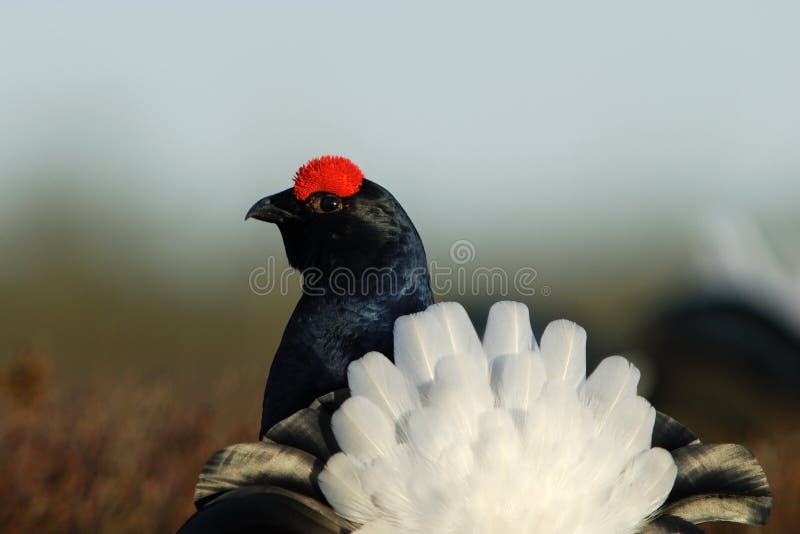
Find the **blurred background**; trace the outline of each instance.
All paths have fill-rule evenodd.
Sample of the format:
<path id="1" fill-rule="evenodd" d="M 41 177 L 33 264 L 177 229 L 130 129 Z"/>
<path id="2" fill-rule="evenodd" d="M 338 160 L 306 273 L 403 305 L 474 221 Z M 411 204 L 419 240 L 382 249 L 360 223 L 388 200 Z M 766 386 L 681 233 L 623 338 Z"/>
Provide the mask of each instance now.
<path id="1" fill-rule="evenodd" d="M 657 407 L 687 424 L 706 441 L 739 441 L 753 449 L 766 469 L 777 498 L 771 524 L 762 532 L 794 532 L 800 522 L 800 435 L 797 383 L 800 378 L 800 130 L 799 5 L 795 2 L 646 2 L 630 0 L 597 3 L 293 2 L 112 5 L 98 2 L 4 2 L 0 8 L 0 494 L 0 530 L 7 532 L 172 532 L 192 512 L 193 483 L 209 454 L 229 443 L 256 439 L 264 378 L 299 290 L 253 292 L 250 274 L 276 258 L 276 270 L 287 267 L 278 229 L 242 218 L 253 201 L 290 186 L 294 171 L 309 158 L 328 153 L 347 155 L 398 198 L 415 222 L 433 262 L 457 268 L 535 269 L 535 295 L 452 290 L 437 298 L 463 300 L 480 326 L 493 300 L 524 299 L 532 308 L 538 333 L 549 319 L 565 316 L 587 327 L 593 359 L 612 353 L 629 355 L 644 369 L 644 391 Z M 467 263 L 454 263 L 451 248 L 457 240 L 468 240 L 473 251 Z M 747 527 L 722 527 L 713 532 L 748 532 Z"/>

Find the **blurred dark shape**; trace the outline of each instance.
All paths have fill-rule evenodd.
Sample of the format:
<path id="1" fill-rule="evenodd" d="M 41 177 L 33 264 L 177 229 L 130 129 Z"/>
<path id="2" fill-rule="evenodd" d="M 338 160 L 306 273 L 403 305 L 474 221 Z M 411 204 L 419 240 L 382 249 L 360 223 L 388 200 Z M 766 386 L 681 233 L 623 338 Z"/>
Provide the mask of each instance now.
<path id="1" fill-rule="evenodd" d="M 714 412 L 709 424 L 728 430 L 750 432 L 763 428 L 770 416 L 795 409 L 800 398 L 800 283 L 794 267 L 783 263 L 753 223 L 747 220 L 728 216 L 716 216 L 706 221 L 700 233 L 697 263 L 702 282 L 697 290 L 666 303 L 656 312 L 644 331 L 639 345 L 654 367 L 658 379 L 653 396 L 658 407 L 669 406 L 676 415 L 686 416 L 687 422 Z"/>
<path id="2" fill-rule="evenodd" d="M 743 302 L 720 301 L 690 302 L 675 307 L 654 324 L 644 347 L 658 373 L 658 380 L 652 398 L 657 407 L 667 407 L 695 427 L 717 431 L 728 439 L 743 439 L 752 433 L 764 431 L 774 416 L 795 410 L 800 399 L 795 383 L 800 372 L 800 343 L 796 336 L 782 325 Z"/>
<path id="3" fill-rule="evenodd" d="M 11 401 L 24 406 L 30 406 L 39 402 L 45 395 L 51 374 L 51 363 L 47 358 L 37 352 L 32 348 L 26 347 L 18 350 L 9 364 L 0 375 L 0 389 Z"/>
<path id="4" fill-rule="evenodd" d="M 716 216 L 706 220 L 698 235 L 697 270 L 702 281 L 696 290 L 664 304 L 648 323 L 638 345 L 654 367 L 658 381 L 652 396 L 657 406 L 668 409 L 695 427 L 717 428 L 726 438 L 733 432 L 741 438 L 764 429 L 775 414 L 794 413 L 800 401 L 800 290 L 796 268 L 782 260 L 751 220 L 729 216 Z"/>
<path id="5" fill-rule="evenodd" d="M 702 360 L 715 360 L 718 364 L 716 375 L 725 375 L 735 370 L 745 372 L 751 384 L 794 398 L 800 398 L 800 390 L 797 386 L 800 376 L 800 333 L 782 317 L 769 310 L 735 295 L 710 293 L 691 297 L 672 304 L 652 323 L 647 338 L 647 352 L 656 358 L 662 368 L 679 363 L 686 365 Z"/>

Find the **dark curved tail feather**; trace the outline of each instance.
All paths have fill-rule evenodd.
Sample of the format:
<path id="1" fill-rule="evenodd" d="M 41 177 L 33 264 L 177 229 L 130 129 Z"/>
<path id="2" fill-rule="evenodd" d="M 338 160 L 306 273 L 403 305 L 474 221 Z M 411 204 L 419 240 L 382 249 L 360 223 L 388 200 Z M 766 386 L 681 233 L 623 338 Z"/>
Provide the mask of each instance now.
<path id="1" fill-rule="evenodd" d="M 316 499 L 274 486 L 248 486 L 225 493 L 208 506 L 189 518 L 179 530 L 177 534 L 349 534 L 357 527 L 334 513 L 332 509 Z"/>
<path id="2" fill-rule="evenodd" d="M 317 399 L 308 407 L 297 412 L 273 426 L 260 442 L 236 444 L 217 451 L 203 467 L 195 488 L 195 505 L 199 510 L 227 491 L 250 486 L 274 486 L 284 488 L 323 501 L 323 497 L 317 484 L 317 476 L 330 456 L 339 450 L 332 432 L 331 419 L 333 413 L 350 394 L 347 389 L 331 392 Z"/>
<path id="3" fill-rule="evenodd" d="M 319 500 L 323 499 L 316 482 L 317 476 L 325 466 L 323 461 L 302 450 L 276 443 L 257 442 L 237 444 L 225 448 L 215 453 L 203 468 L 195 488 L 195 505 L 199 510 L 230 490 L 253 486 L 271 486 L 280 487 Z"/>
<path id="4" fill-rule="evenodd" d="M 658 523 L 672 527 L 674 519 L 693 524 L 714 521 L 728 521 L 762 526 L 768 521 L 772 505 L 772 496 L 765 472 L 751 452 L 741 445 L 729 444 L 702 444 L 691 431 L 666 414 L 657 411 L 652 444 L 670 451 L 678 468 L 678 474 L 672 491 L 658 518 L 652 525 Z M 676 532 L 697 532 L 689 530 L 676 530 Z M 661 518 L 671 518 L 664 522 Z"/>
<path id="5" fill-rule="evenodd" d="M 671 452 L 675 450 L 690 444 L 699 442 L 698 438 L 687 428 L 671 417 L 661 412 L 657 412 L 653 430 L 652 443 L 652 447 L 661 447 Z"/>
<path id="6" fill-rule="evenodd" d="M 672 515 L 694 523 L 713 521 L 729 521 L 746 524 L 763 525 L 768 521 L 772 504 L 772 495 L 765 472 L 751 452 L 741 445 L 731 444 L 714 445 L 710 444 L 692 444 L 671 452 L 678 467 L 678 476 L 664 509 L 664 514 Z"/>
<path id="7" fill-rule="evenodd" d="M 668 515 L 663 515 L 649 523 L 640 534 L 702 534 L 702 530 L 698 528 L 695 524 L 674 516 Z"/>

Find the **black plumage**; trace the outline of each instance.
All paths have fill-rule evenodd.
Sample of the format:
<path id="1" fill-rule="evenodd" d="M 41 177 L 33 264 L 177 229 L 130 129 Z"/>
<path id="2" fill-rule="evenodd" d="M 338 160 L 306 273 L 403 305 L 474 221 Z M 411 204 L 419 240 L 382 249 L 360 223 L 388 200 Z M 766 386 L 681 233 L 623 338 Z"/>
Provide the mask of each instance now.
<path id="1" fill-rule="evenodd" d="M 290 265 L 303 273 L 303 294 L 288 323 L 272 364 L 265 389 L 260 433 L 261 437 L 274 424 L 306 406 L 314 399 L 326 393 L 346 386 L 346 370 L 349 363 L 370 351 L 379 351 L 391 357 L 393 323 L 400 316 L 423 310 L 433 302 L 424 248 L 413 223 L 395 198 L 379 185 L 364 178 L 357 193 L 343 198 L 321 190 L 300 201 L 292 188 L 261 200 L 250 209 L 247 216 L 278 224 Z"/>

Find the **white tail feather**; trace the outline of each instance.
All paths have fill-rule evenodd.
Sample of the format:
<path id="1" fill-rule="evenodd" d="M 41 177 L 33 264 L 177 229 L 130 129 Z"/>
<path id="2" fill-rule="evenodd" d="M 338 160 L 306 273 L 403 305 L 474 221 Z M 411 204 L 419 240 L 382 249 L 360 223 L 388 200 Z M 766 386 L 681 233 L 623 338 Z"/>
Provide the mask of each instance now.
<path id="1" fill-rule="evenodd" d="M 402 372 L 396 367 L 383 355 L 377 352 L 372 352 L 367 354 L 362 358 L 351 363 L 348 368 L 348 379 L 351 395 L 365 397 L 384 411 L 387 416 L 394 420 L 400 420 L 404 414 L 419 406 L 419 398 L 416 391 L 408 382 Z"/>
<path id="2" fill-rule="evenodd" d="M 498 405 L 510 410 L 516 410 L 527 411 L 540 394 L 546 378 L 544 364 L 539 354 L 532 352 L 522 352 L 518 354 L 506 354 L 495 359 L 492 364 L 492 384 L 498 400 Z"/>
<path id="3" fill-rule="evenodd" d="M 619 403 L 620 399 L 635 396 L 640 374 L 638 369 L 621 356 L 610 356 L 601 361 L 586 381 L 586 391 L 588 395 L 605 402 L 611 409 Z"/>
<path id="4" fill-rule="evenodd" d="M 437 305 L 422 313 L 398 319 L 395 328 L 396 369 L 379 353 L 371 353 L 350 365 L 348 375 L 353 396 L 334 414 L 333 430 L 344 453 L 333 456 L 320 477 L 322 491 L 340 515 L 364 525 L 358 533 L 429 532 L 518 533 L 552 532 L 559 533 L 632 534 L 666 498 L 674 481 L 676 468 L 668 452 L 650 448 L 655 412 L 647 401 L 635 394 L 640 372 L 620 356 L 604 360 L 592 375 L 585 378 L 585 331 L 570 321 L 556 321 L 545 328 L 539 353 L 531 332 L 527 308 L 508 302 L 493 306 L 482 346 L 463 309 L 455 304 Z"/>
<path id="5" fill-rule="evenodd" d="M 631 478 L 636 480 L 635 485 L 639 490 L 639 494 L 645 502 L 647 516 L 652 513 L 665 501 L 673 487 L 677 473 L 677 467 L 670 453 L 664 449 L 654 448 L 643 452 L 634 460 L 629 468 Z"/>
<path id="6" fill-rule="evenodd" d="M 640 376 L 639 370 L 621 356 L 611 356 L 603 360 L 586 380 L 585 390 L 586 395 L 596 404 L 599 430 L 605 426 L 608 420 L 617 409 L 628 400 L 636 396 L 636 389 Z"/>
<path id="7" fill-rule="evenodd" d="M 622 450 L 632 455 L 650 447 L 652 439 L 652 433 L 656 415 L 655 410 L 646 399 L 639 397 L 634 397 L 630 403 L 626 403 L 626 408 L 616 420 L 617 434 L 621 440 Z"/>
<path id="8" fill-rule="evenodd" d="M 378 511 L 372 503 L 369 496 L 364 490 L 359 479 L 359 470 L 348 455 L 342 453 L 337 453 L 328 460 L 324 470 L 320 473 L 318 481 L 321 489 L 328 501 L 339 514 L 359 523 L 366 523 L 378 517 Z"/>
<path id="9" fill-rule="evenodd" d="M 513 354 L 537 348 L 530 324 L 529 309 L 521 303 L 506 301 L 496 302 L 490 309 L 483 341 L 484 349 L 490 358 L 507 354 Z"/>
<path id="10" fill-rule="evenodd" d="M 618 499 L 626 504 L 626 509 L 619 512 L 628 515 L 628 522 L 641 521 L 649 516 L 661 506 L 667 498 L 673 486 L 677 473 L 677 468 L 671 455 L 666 450 L 657 448 L 643 451 L 632 460 L 618 478 L 618 483 L 614 486 L 612 499 Z"/>
<path id="11" fill-rule="evenodd" d="M 489 384 L 485 357 L 481 363 L 469 355 L 449 355 L 437 363 L 435 383 L 428 393 L 427 397 L 430 406 L 440 409 L 446 416 L 442 424 L 447 429 L 451 439 L 468 439 L 476 433 L 479 415 L 494 406 L 494 399 Z"/>
<path id="12" fill-rule="evenodd" d="M 396 365 L 409 379 L 414 385 L 421 386 L 433 381 L 436 364 L 445 351 L 446 343 L 442 338 L 438 330 L 439 322 L 430 320 L 430 316 L 426 316 L 426 311 L 401 317 L 396 320 L 394 328 L 394 354 Z"/>
<path id="13" fill-rule="evenodd" d="M 360 462 L 367 462 L 377 457 L 386 455 L 395 447 L 395 430 L 394 425 L 375 404 L 363 397 L 351 397 L 345 401 L 333 415 L 332 420 L 332 429 L 342 450 L 350 456 Z"/>
<path id="14" fill-rule="evenodd" d="M 408 422 L 410 443 L 414 450 L 429 461 L 436 461 L 449 444 L 453 434 L 452 429 L 455 425 L 451 424 L 453 420 L 439 408 L 426 407 L 411 414 Z"/>
<path id="15" fill-rule="evenodd" d="M 562 381 L 566 386 L 577 387 L 584 381 L 586 372 L 585 352 L 586 342 L 586 334 L 585 330 L 573 322 L 565 320 L 558 320 L 552 322 L 546 327 L 541 340 L 541 352 L 550 381 Z"/>
<path id="16" fill-rule="evenodd" d="M 481 342 L 464 308 L 455 302 L 446 302 L 430 306 L 424 313 L 438 320 L 441 324 L 439 335 L 445 342 L 442 355 L 462 353 L 463 354 L 482 354 L 482 347 Z"/>

